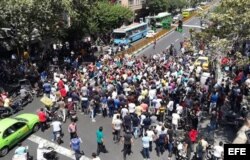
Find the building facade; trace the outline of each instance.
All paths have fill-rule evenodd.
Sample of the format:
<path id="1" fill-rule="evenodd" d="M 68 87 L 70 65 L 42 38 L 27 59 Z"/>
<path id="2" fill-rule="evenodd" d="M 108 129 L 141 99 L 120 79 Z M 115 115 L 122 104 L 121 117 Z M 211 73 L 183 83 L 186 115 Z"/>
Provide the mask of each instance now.
<path id="1" fill-rule="evenodd" d="M 110 0 L 114 3 L 118 3 L 124 6 L 128 7 L 132 10 L 134 11 L 141 10 L 143 7 L 146 1 L 147 0 Z"/>

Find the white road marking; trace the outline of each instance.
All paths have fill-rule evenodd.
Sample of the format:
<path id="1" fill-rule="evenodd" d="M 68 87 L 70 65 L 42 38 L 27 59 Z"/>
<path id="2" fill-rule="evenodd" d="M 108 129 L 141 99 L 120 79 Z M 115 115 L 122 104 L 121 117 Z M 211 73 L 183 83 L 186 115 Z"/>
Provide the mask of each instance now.
<path id="1" fill-rule="evenodd" d="M 170 47 L 170 45 L 165 48 L 167 49 L 171 48 Z"/>
<path id="2" fill-rule="evenodd" d="M 180 39 L 176 39 L 175 42 L 176 42 Z"/>
<path id="3" fill-rule="evenodd" d="M 57 153 L 61 154 L 69 158 L 69 159 L 73 159 L 73 160 L 75 159 L 74 152 L 71 150 L 61 146 L 57 144 L 51 142 L 45 139 L 40 137 L 33 134 L 34 135 L 29 136 L 28 140 L 29 140 L 35 143 L 40 144 L 42 143 L 46 145 L 47 146 L 53 147 Z M 89 160 L 91 159 L 85 156 L 82 156 L 80 160 Z"/>

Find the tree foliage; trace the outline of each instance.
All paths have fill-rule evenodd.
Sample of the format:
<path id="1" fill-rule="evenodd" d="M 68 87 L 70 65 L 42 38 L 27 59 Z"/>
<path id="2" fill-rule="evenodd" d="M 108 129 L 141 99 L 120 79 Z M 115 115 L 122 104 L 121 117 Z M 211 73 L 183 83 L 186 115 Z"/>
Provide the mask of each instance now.
<path id="1" fill-rule="evenodd" d="M 131 19 L 133 15 L 132 11 L 120 5 L 114 5 L 105 0 L 0 0 L 0 28 L 11 28 L 15 32 L 13 38 L 18 46 L 24 48 L 28 48 L 34 36 L 34 32 L 43 40 L 50 38 L 63 40 L 72 39 L 70 40 L 81 39 L 85 35 L 94 35 L 106 33 L 112 29 L 120 25 L 125 21 Z M 70 17 L 71 26 L 67 25 L 68 21 L 66 19 Z"/>
<path id="2" fill-rule="evenodd" d="M 220 37 L 221 38 L 235 38 L 244 40 L 245 39 L 250 37 L 250 9 L 250 1 L 248 0 L 223 0 L 222 2 L 221 0 L 220 10 L 211 14 L 211 21 L 212 21 L 214 25 L 213 25 L 215 32 L 216 36 Z"/>
<path id="3" fill-rule="evenodd" d="M 8 28 L 12 28 L 14 34 L 14 38 L 19 46 L 24 48 L 28 47 L 31 42 L 35 30 L 37 35 L 44 39 L 48 36 L 57 36 L 60 31 L 64 26 L 64 22 L 61 14 L 65 11 L 70 13 L 70 5 L 71 5 L 70 1 L 66 0 L 59 1 L 53 0 L 52 1 L 46 0 L 40 1 L 42 0 L 2 0 L 0 3 L 0 27 Z"/>
<path id="4" fill-rule="evenodd" d="M 162 12 L 167 11 L 168 7 L 169 9 L 170 3 L 169 5 L 168 0 L 148 0 L 147 3 L 148 6 L 150 10 L 151 15 L 152 14 L 156 14 Z"/>

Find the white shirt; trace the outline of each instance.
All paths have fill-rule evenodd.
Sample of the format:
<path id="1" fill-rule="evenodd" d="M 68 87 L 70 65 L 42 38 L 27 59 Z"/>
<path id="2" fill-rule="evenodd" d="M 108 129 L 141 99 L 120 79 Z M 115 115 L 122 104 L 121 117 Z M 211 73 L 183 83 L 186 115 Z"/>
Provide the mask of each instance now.
<path id="1" fill-rule="evenodd" d="M 175 113 L 173 113 L 172 116 L 172 124 L 177 125 L 178 125 L 178 121 L 180 118 L 179 114 Z"/>
<path id="2" fill-rule="evenodd" d="M 168 105 L 167 106 L 167 107 L 169 111 L 173 111 L 173 109 L 174 101 L 169 101 Z"/>
<path id="3" fill-rule="evenodd" d="M 150 137 L 149 136 L 145 136 L 143 137 L 142 138 L 142 142 L 143 148 L 149 148 Z"/>
<path id="4" fill-rule="evenodd" d="M 150 141 L 153 141 L 153 138 L 155 134 L 154 133 L 152 130 L 147 130 L 146 132 L 147 134 L 150 139 Z"/>
<path id="5" fill-rule="evenodd" d="M 150 99 L 152 100 L 152 98 L 153 100 L 156 95 L 156 89 L 150 89 L 148 94 Z"/>
<path id="6" fill-rule="evenodd" d="M 61 131 L 61 127 L 62 123 L 59 121 L 53 121 L 51 124 L 51 125 L 53 128 L 53 132 Z"/>
<path id="7" fill-rule="evenodd" d="M 124 118 L 125 115 L 129 112 L 127 108 L 122 108 L 121 111 L 122 118 Z"/>
<path id="8" fill-rule="evenodd" d="M 203 151 L 206 151 L 206 149 L 208 146 L 208 142 L 206 140 L 202 139 L 201 142 L 203 149 Z"/>
<path id="9" fill-rule="evenodd" d="M 214 149 L 214 156 L 218 158 L 220 158 L 222 154 L 223 151 L 224 153 L 224 148 L 221 146 L 215 146 Z"/>
<path id="10" fill-rule="evenodd" d="M 133 103 L 129 103 L 128 105 L 129 111 L 130 113 L 134 113 L 135 111 L 135 107 L 137 106 Z"/>
<path id="11" fill-rule="evenodd" d="M 120 119 L 116 119 L 113 121 L 114 129 L 116 130 L 120 130 L 122 125 L 122 121 Z"/>
<path id="12" fill-rule="evenodd" d="M 183 107 L 181 105 L 177 105 L 176 110 L 179 115 L 181 115 L 183 111 Z"/>
<path id="13" fill-rule="evenodd" d="M 143 127 L 143 121 L 146 117 L 143 113 L 140 118 L 141 118 L 141 121 L 140 123 Z"/>
<path id="14" fill-rule="evenodd" d="M 102 160 L 98 157 L 94 158 L 91 160 Z"/>

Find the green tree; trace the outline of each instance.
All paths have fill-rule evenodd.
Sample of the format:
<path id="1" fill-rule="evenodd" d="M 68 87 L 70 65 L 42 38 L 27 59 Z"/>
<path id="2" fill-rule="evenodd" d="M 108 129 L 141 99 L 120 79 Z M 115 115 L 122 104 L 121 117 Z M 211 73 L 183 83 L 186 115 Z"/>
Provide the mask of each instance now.
<path id="1" fill-rule="evenodd" d="M 250 37 L 250 9 L 250 1 L 248 0 L 223 0 L 220 5 L 220 9 L 215 12 L 211 14 L 211 20 L 213 23 L 213 27 L 214 33 L 217 37 L 231 39 L 235 38 L 238 40 L 244 40 Z"/>
<path id="2" fill-rule="evenodd" d="M 186 0 L 167 0 L 168 5 L 169 3 L 169 8 L 168 8 L 171 13 L 176 9 L 178 9 L 182 10 L 182 7 L 183 9 L 186 5 L 187 7 L 187 3 L 188 4 Z"/>
<path id="3" fill-rule="evenodd" d="M 149 6 L 150 12 L 151 15 L 158 14 L 158 13 L 167 11 L 169 9 L 170 5 L 168 1 L 169 0 L 148 0 L 147 3 L 148 8 Z"/>
<path id="4" fill-rule="evenodd" d="M 25 49 L 29 49 L 31 43 L 35 36 L 39 36 L 40 40 L 45 39 L 49 37 L 54 37 L 58 38 L 61 35 L 62 31 L 66 26 L 65 26 L 62 14 L 64 12 L 70 14 L 72 13 L 71 8 L 71 0 L 63 0 L 59 1 L 53 0 L 42 0 L 44 1 L 38 0 L 0 0 L 0 27 L 12 28 L 14 33 L 13 38 L 15 41 L 17 47 Z"/>
<path id="5" fill-rule="evenodd" d="M 96 1 L 98 0 L 75 0 L 74 2 L 73 9 L 75 13 L 74 15 L 76 15 L 72 19 L 72 24 L 70 28 L 69 29 L 69 33 L 70 33 L 68 38 L 72 40 L 81 39 L 82 37 L 83 36 L 87 34 L 91 36 L 94 40 L 98 38 L 102 38 L 104 36 L 102 35 L 110 34 L 112 30 L 112 29 L 116 28 L 120 26 L 126 21 L 130 20 L 133 16 L 133 12 L 128 8 L 122 6 L 118 4 L 112 4 L 110 3 L 106 0 Z"/>

